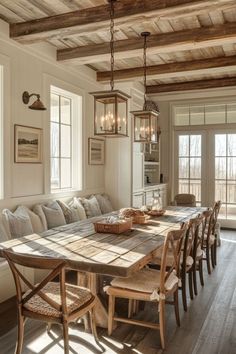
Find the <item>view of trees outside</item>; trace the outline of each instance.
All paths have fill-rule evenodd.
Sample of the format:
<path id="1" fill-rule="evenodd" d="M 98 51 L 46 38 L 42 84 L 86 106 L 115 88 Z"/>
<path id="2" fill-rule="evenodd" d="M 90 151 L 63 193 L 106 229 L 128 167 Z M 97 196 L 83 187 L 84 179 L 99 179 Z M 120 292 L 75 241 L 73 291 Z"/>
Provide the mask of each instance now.
<path id="1" fill-rule="evenodd" d="M 179 193 L 188 193 L 196 195 L 196 200 L 199 204 L 201 201 L 201 135 L 180 135 L 179 138 Z"/>
<path id="2" fill-rule="evenodd" d="M 222 201 L 223 205 L 221 209 L 221 216 L 226 217 L 229 219 L 236 219 L 236 134 L 216 134 L 215 137 L 215 199 Z"/>
<path id="3" fill-rule="evenodd" d="M 51 96 L 51 132 L 50 130 L 51 138 L 51 189 L 54 190 L 54 189 L 71 188 L 72 181 L 71 170 L 71 128 L 72 130 L 71 121 L 71 99 L 62 96 L 58 94 L 53 93 Z"/>

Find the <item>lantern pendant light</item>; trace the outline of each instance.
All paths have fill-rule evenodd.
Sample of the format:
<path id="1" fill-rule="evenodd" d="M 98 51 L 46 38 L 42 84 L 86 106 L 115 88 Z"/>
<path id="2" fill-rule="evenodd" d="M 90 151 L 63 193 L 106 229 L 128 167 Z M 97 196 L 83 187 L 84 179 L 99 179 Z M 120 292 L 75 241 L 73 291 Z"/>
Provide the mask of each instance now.
<path id="1" fill-rule="evenodd" d="M 157 143 L 160 132 L 160 129 L 157 124 L 157 121 L 159 113 L 158 111 L 148 108 L 148 102 L 146 96 L 147 67 L 146 60 L 147 41 L 147 37 L 150 36 L 150 32 L 142 32 L 141 35 L 144 39 L 144 53 L 143 57 L 144 63 L 144 103 L 143 110 L 137 111 L 132 111 L 134 118 L 134 142 L 153 143 Z"/>
<path id="2" fill-rule="evenodd" d="M 130 96 L 118 90 L 114 90 L 114 4 L 116 0 L 108 0 L 110 7 L 110 38 L 111 60 L 111 73 L 110 84 L 111 90 L 109 91 L 92 92 L 91 94 L 94 96 L 94 135 L 100 136 L 111 137 L 117 137 L 128 136 L 128 100 Z"/>

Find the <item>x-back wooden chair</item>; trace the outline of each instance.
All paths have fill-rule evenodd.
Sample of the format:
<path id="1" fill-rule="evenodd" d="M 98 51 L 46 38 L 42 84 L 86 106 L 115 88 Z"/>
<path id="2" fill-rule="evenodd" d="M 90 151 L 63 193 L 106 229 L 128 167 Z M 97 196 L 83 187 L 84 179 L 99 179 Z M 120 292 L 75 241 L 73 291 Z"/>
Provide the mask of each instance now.
<path id="1" fill-rule="evenodd" d="M 166 237 L 163 249 L 161 265 L 160 270 L 144 268 L 134 274 L 128 278 L 116 278 L 112 280 L 111 285 L 104 289 L 109 296 L 108 333 L 110 336 L 112 333 L 115 321 L 126 323 L 157 329 L 160 331 L 161 343 L 162 348 L 165 349 L 165 303 L 174 305 L 177 325 L 180 325 L 178 299 L 179 267 L 182 243 L 186 230 L 186 225 L 183 225 L 182 229 L 169 231 Z M 140 301 L 153 301 L 158 304 L 159 314 L 159 323 L 147 322 L 135 319 L 115 316 L 115 300 L 117 297 Z M 171 249 L 173 253 L 173 262 L 171 267 L 167 266 L 167 255 Z M 173 301 L 168 301 L 167 299 L 173 295 Z"/>
<path id="2" fill-rule="evenodd" d="M 63 327 L 64 349 L 65 354 L 69 354 L 69 345 L 68 324 L 89 312 L 90 316 L 92 330 L 96 343 L 101 347 L 97 337 L 96 328 L 93 311 L 96 303 L 96 298 L 89 289 L 65 283 L 65 263 L 63 260 L 29 256 L 17 254 L 8 249 L 3 251 L 4 256 L 8 262 L 14 278 L 16 288 L 17 298 L 18 324 L 18 337 L 16 345 L 15 354 L 21 354 L 23 345 L 24 325 L 26 318 L 30 318 L 43 321 L 49 324 L 54 323 L 60 323 Z M 23 266 L 36 269 L 41 269 L 50 270 L 49 274 L 38 284 L 34 285 L 24 276 L 18 266 Z M 59 276 L 59 283 L 51 281 L 57 276 Z M 23 284 L 29 289 L 24 292 L 23 287 Z"/>

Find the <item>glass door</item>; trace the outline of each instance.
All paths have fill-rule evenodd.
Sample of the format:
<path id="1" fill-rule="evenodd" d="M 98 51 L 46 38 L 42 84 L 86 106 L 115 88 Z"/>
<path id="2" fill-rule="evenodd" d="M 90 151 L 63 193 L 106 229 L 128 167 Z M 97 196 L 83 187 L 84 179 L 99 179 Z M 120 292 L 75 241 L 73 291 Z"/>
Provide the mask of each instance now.
<path id="1" fill-rule="evenodd" d="M 233 220 L 236 221 L 236 133 L 215 133 L 214 136 L 214 144 L 215 142 L 214 155 L 215 164 L 214 173 L 215 200 L 221 200 L 223 204 L 220 213 L 220 218 L 231 221 Z"/>
<path id="2" fill-rule="evenodd" d="M 203 189 L 204 191 L 203 182 L 203 134 L 199 133 L 177 132 L 177 138 L 176 140 L 177 144 L 176 149 L 177 155 L 177 159 L 175 159 L 176 166 L 175 167 L 175 174 L 178 178 L 175 178 L 175 194 L 180 193 L 187 193 L 194 194 L 196 198 L 197 205 L 201 205 L 203 201 Z"/>

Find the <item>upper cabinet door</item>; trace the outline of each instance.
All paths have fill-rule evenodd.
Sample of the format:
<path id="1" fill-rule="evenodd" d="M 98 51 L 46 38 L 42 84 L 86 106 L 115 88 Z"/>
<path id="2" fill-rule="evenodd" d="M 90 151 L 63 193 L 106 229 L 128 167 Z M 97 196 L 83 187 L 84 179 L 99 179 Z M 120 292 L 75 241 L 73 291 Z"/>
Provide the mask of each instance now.
<path id="1" fill-rule="evenodd" d="M 134 144 L 133 159 L 133 192 L 138 191 L 144 188 L 144 155 L 142 151 L 141 150 L 141 144 Z M 138 145 L 140 146 L 135 146 Z"/>

